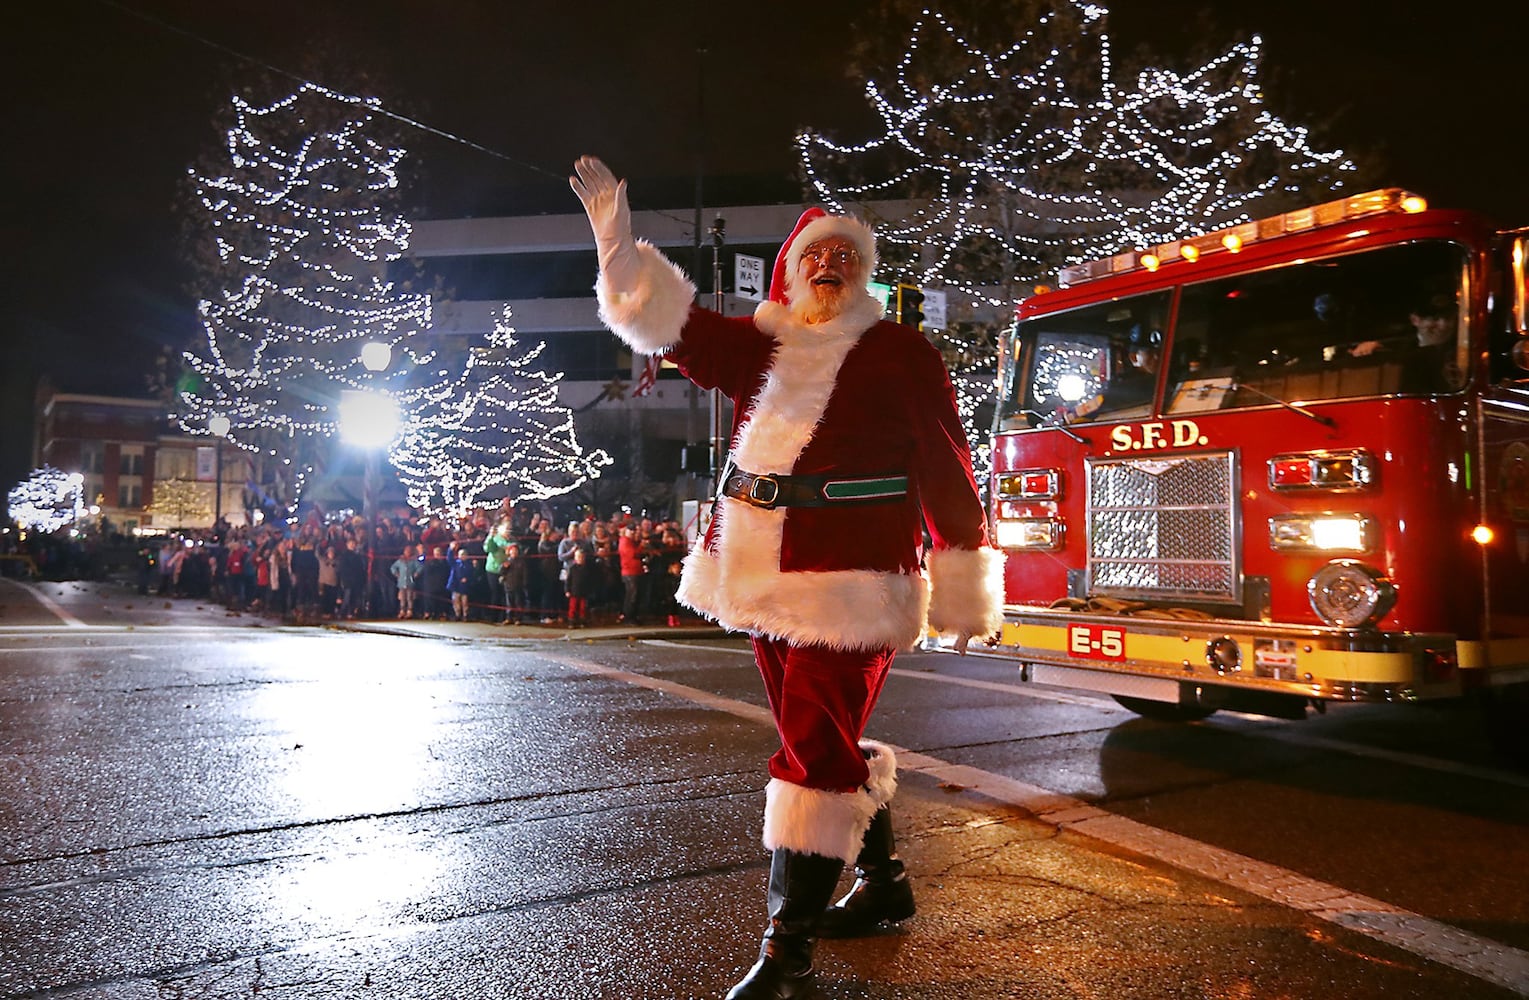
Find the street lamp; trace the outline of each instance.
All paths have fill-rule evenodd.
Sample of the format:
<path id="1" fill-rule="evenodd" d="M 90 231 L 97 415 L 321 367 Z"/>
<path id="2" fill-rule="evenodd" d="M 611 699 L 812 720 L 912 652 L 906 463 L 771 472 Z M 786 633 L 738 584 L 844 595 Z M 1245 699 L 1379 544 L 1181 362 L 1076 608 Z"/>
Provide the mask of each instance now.
<path id="1" fill-rule="evenodd" d="M 391 363 L 392 349 L 390 345 L 382 342 L 373 341 L 364 344 L 359 355 L 363 365 L 369 372 L 378 373 L 385 371 Z"/>
<path id="2" fill-rule="evenodd" d="M 231 422 L 226 415 L 217 414 L 210 417 L 207 424 L 209 432 L 213 435 L 215 442 L 215 488 L 213 529 L 216 533 L 222 518 L 222 457 L 221 444 L 231 431 Z"/>
<path id="3" fill-rule="evenodd" d="M 377 523 L 377 497 L 380 487 L 380 452 L 396 435 L 401 419 L 397 402 L 392 396 L 375 393 L 361 406 L 371 411 L 367 419 L 374 421 L 374 427 L 362 433 L 375 435 L 372 443 L 365 443 L 366 451 L 363 485 L 363 510 L 369 533 L 366 544 L 367 582 L 365 604 L 369 612 L 375 611 L 373 602 L 376 562 L 379 556 L 376 543 Z M 360 350 L 360 360 L 370 374 L 379 375 L 386 372 L 391 363 L 393 350 L 390 344 L 370 340 Z M 345 403 L 342 398 L 342 422 Z"/>
<path id="4" fill-rule="evenodd" d="M 365 450 L 367 459 L 364 486 L 364 514 L 369 524 L 375 523 L 375 498 L 380 472 L 377 466 L 381 450 L 393 440 L 402 421 L 398 401 L 386 393 L 362 390 L 343 390 L 340 395 L 339 410 L 341 435 L 344 440 Z"/>

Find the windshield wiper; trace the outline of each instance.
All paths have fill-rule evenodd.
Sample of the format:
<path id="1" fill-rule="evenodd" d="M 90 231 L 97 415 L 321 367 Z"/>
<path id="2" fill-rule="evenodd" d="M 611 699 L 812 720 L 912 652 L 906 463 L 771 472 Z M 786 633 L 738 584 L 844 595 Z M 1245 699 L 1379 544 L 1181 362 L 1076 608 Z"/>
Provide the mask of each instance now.
<path id="1" fill-rule="evenodd" d="M 1337 423 L 1332 417 L 1316 413 L 1304 407 L 1289 402 L 1255 387 L 1239 381 L 1233 381 L 1230 386 L 1235 390 L 1245 390 L 1268 401 L 1276 403 L 1284 408 L 1310 419 L 1330 428 L 1337 428 Z"/>
<path id="2" fill-rule="evenodd" d="M 1023 415 L 1033 417 L 1038 421 L 1039 428 L 1046 429 L 1056 429 L 1077 443 L 1088 445 L 1089 440 L 1069 429 L 1065 422 L 1047 423 L 1049 417 L 1056 414 L 1047 415 L 1031 409 L 1024 409 L 1019 412 Z"/>

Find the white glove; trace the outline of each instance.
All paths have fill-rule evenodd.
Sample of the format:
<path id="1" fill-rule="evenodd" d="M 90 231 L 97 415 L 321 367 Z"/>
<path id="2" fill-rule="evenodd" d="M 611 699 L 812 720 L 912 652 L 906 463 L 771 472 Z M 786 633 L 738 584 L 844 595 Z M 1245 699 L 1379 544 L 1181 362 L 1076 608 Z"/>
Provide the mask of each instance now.
<path id="1" fill-rule="evenodd" d="M 589 218 L 596 243 L 600 267 L 609 290 L 617 293 L 634 291 L 637 287 L 639 266 L 632 230 L 625 180 L 618 181 L 606 165 L 594 156 L 583 156 L 574 163 L 577 176 L 569 178 L 571 187 L 581 201 Z"/>

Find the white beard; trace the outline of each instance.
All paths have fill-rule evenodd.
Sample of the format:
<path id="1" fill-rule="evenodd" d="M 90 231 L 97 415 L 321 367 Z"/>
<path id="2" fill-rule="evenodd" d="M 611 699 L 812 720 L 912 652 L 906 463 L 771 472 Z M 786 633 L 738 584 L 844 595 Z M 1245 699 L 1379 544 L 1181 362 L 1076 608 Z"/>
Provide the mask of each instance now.
<path id="1" fill-rule="evenodd" d="M 800 322 L 809 325 L 815 325 L 832 320 L 842 313 L 850 301 L 850 287 L 843 284 L 832 284 L 818 285 L 808 284 L 805 294 L 794 297 L 789 305 L 792 316 Z"/>

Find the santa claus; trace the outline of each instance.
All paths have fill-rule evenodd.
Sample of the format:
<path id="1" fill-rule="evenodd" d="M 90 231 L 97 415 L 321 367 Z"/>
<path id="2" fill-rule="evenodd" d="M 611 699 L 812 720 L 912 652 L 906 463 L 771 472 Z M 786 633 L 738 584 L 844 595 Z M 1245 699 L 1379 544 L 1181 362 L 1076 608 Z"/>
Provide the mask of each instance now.
<path id="1" fill-rule="evenodd" d="M 729 455 L 710 526 L 685 561 L 678 599 L 723 625 L 750 634 L 781 745 L 768 764 L 763 840 L 772 855 L 768 894 L 769 921 L 758 960 L 728 998 L 799 997 L 812 989 L 812 947 L 816 936 L 854 936 L 914 914 L 912 890 L 894 850 L 889 805 L 896 783 L 893 751 L 862 736 L 897 650 L 912 645 L 929 628 L 955 635 L 962 653 L 970 637 L 994 633 L 1001 623 L 1002 553 L 987 545 L 985 521 L 950 380 L 937 351 L 918 331 L 883 319 L 884 308 L 866 289 L 877 261 L 874 234 L 859 219 L 808 209 L 780 250 L 767 300 L 749 318 L 727 318 L 695 305 L 696 289 L 683 272 L 649 244 L 633 239 L 625 186 L 598 159 L 583 157 L 570 180 L 591 221 L 601 263 L 596 289 L 602 321 L 638 353 L 662 354 L 696 385 L 725 393 L 734 403 Z M 855 863 L 858 878 L 843 900 L 828 906 L 844 863 Z M 933 547 L 923 552 L 926 527 Z"/>

